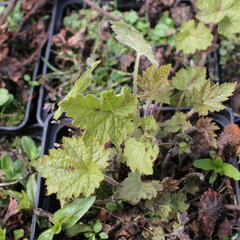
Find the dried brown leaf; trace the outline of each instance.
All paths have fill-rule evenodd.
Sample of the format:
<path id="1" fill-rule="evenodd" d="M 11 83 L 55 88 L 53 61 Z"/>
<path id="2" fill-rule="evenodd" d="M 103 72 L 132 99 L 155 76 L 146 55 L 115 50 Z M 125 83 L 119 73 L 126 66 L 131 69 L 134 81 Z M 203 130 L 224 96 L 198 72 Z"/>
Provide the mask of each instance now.
<path id="1" fill-rule="evenodd" d="M 215 191 L 211 189 L 207 190 L 209 191 L 204 192 L 200 199 L 200 207 L 198 213 L 199 229 L 200 229 L 203 236 L 207 237 L 211 237 L 215 229 L 216 224 L 217 222 L 220 218 L 223 205 L 223 200 L 221 195 Z"/>
<path id="2" fill-rule="evenodd" d="M 229 236 L 233 235 L 232 234 L 232 225 L 228 220 L 226 217 L 223 221 L 223 222 L 220 223 L 217 233 L 217 237 L 220 239 L 224 239 L 224 237 Z"/>
<path id="3" fill-rule="evenodd" d="M 225 127 L 223 132 L 222 133 L 218 138 L 218 142 L 217 144 L 219 149 L 221 153 L 229 157 L 235 155 L 239 146 L 240 146 L 240 129 L 238 125 L 234 124 L 230 124 Z"/>
<path id="4" fill-rule="evenodd" d="M 179 181 L 174 179 L 170 177 L 166 177 L 161 181 L 160 186 L 160 191 L 163 192 L 173 192 L 179 189 L 178 184 L 179 186 Z"/>
<path id="5" fill-rule="evenodd" d="M 13 198 L 10 198 L 10 202 L 8 206 L 8 208 L 4 216 L 3 221 L 4 223 L 7 222 L 8 219 L 13 216 L 17 214 L 18 212 L 19 214 L 19 210 L 17 209 L 18 205 L 17 204 L 17 200 Z"/>
<path id="6" fill-rule="evenodd" d="M 196 127 L 199 132 L 203 133 L 206 138 L 206 139 L 209 143 L 209 144 L 215 148 L 217 148 L 217 142 L 216 138 L 217 136 L 215 132 L 215 131 L 220 129 L 219 128 L 216 124 L 217 123 L 212 122 L 212 119 L 207 117 L 205 118 L 200 118 L 197 122 Z"/>

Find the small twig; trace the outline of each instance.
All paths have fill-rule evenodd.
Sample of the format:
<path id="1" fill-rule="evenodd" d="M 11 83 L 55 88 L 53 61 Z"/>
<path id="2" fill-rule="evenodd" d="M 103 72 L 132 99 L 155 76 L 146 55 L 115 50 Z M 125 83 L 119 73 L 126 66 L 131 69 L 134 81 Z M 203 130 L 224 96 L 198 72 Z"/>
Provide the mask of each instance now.
<path id="1" fill-rule="evenodd" d="M 2 183 L 0 183 L 0 187 L 8 186 L 13 185 L 17 183 L 23 179 L 23 177 L 20 178 L 12 182 Z"/>
<path id="2" fill-rule="evenodd" d="M 105 176 L 104 179 L 106 182 L 114 186 L 118 187 L 122 187 L 122 184 L 121 184 L 112 178 L 107 176 Z"/>
<path id="3" fill-rule="evenodd" d="M 6 9 L 0 19 L 0 25 L 4 24 L 4 23 L 6 20 L 8 16 L 11 12 L 15 6 L 16 2 L 16 0 L 9 0 L 8 3 L 8 5 Z"/>
<path id="4" fill-rule="evenodd" d="M 32 53 L 30 57 L 23 61 L 22 66 L 23 67 L 30 64 L 34 61 L 34 59 L 38 54 L 41 50 L 46 42 L 48 38 L 48 33 L 46 33 L 46 35 L 42 41 L 40 43 L 37 49 Z"/>
<path id="5" fill-rule="evenodd" d="M 103 9 L 96 4 L 90 0 L 84 0 L 84 2 L 95 10 L 102 14 L 107 16 L 112 19 L 118 21 L 122 21 L 122 18 L 115 15 Z"/>
<path id="6" fill-rule="evenodd" d="M 49 92 L 54 96 L 58 95 L 57 94 L 57 91 L 56 91 L 51 87 L 47 84 L 44 77 L 40 77 L 39 80 L 40 84 L 45 87 L 48 91 Z"/>
<path id="7" fill-rule="evenodd" d="M 108 214 L 116 218 L 120 221 L 122 222 L 120 223 L 124 223 L 124 221 L 119 217 L 113 214 L 104 208 L 98 206 L 94 206 L 95 208 L 106 211 Z"/>
<path id="8" fill-rule="evenodd" d="M 239 211 L 240 213 L 240 205 L 231 205 L 227 204 L 223 206 L 225 207 L 224 208 L 228 210 L 237 211 Z"/>
<path id="9" fill-rule="evenodd" d="M 48 218 L 50 222 L 54 223 L 53 218 L 53 214 L 44 210 L 40 208 L 34 208 L 33 211 L 33 213 L 37 215 L 38 216 Z"/>
<path id="10" fill-rule="evenodd" d="M 48 1 L 49 0 L 44 0 L 37 2 L 33 7 L 24 17 L 21 21 L 19 25 L 19 26 L 18 30 L 20 31 L 22 27 L 25 23 L 30 17 L 32 15 L 36 13 L 38 9 L 42 8 Z"/>
<path id="11" fill-rule="evenodd" d="M 175 155 L 175 148 L 171 149 L 170 149 L 167 154 L 161 166 L 161 177 L 164 177 L 165 176 L 165 172 L 169 163 L 170 159 Z"/>

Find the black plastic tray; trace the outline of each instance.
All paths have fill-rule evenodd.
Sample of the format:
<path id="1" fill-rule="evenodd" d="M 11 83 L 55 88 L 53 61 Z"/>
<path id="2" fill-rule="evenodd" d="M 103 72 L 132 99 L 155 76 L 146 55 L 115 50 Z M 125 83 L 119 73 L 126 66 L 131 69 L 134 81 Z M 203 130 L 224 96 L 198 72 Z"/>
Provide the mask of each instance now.
<path id="1" fill-rule="evenodd" d="M 0 134 L 13 135 L 19 134 L 23 134 L 27 133 L 31 134 L 29 130 L 27 130 L 28 126 L 32 125 L 32 124 L 36 123 L 36 115 L 35 111 L 37 102 L 38 88 L 40 87 L 32 87 L 29 89 L 28 100 L 28 101 L 25 107 L 25 115 L 23 121 L 18 124 L 14 126 L 0 126 Z M 33 70 L 32 77 L 33 81 L 35 81 L 36 80 L 40 70 L 40 62 L 41 50 L 35 61 L 35 65 Z M 0 2 L 0 5 L 5 5 L 5 7 L 8 3 L 9 2 Z M 39 127 L 36 125 L 34 125 L 30 129 L 34 129 Z"/>
<path id="2" fill-rule="evenodd" d="M 80 5 L 81 8 L 86 8 L 87 6 L 84 2 L 83 0 L 55 0 L 54 7 L 52 13 L 52 18 L 50 26 L 49 37 L 47 44 L 45 55 L 44 57 L 46 61 L 50 61 L 53 57 L 53 53 L 51 52 L 52 44 L 52 36 L 58 32 L 61 26 L 62 22 L 62 17 L 64 13 L 64 9 L 68 6 L 72 4 L 76 4 Z M 47 94 L 47 90 L 42 86 L 43 87 L 40 87 L 38 103 L 37 110 L 37 120 L 40 125 L 43 126 L 47 118 L 49 113 L 42 108 L 44 108 L 45 100 Z M 121 0 L 118 5 L 118 9 L 122 11 L 132 9 L 139 9 L 140 5 L 139 4 L 135 4 L 134 5 L 132 1 L 125 2 Z M 45 75 L 50 71 L 47 65 L 45 64 L 44 63 L 42 74 Z M 108 4 L 107 1 L 102 1 L 101 0 L 100 5 Z"/>
<path id="3" fill-rule="evenodd" d="M 59 32 L 62 24 L 62 19 L 64 14 L 64 10 L 68 5 L 76 4 L 80 6 L 80 8 L 86 8 L 87 6 L 83 0 L 55 0 L 54 8 L 52 14 L 52 18 L 50 26 L 49 38 L 48 41 L 44 58 L 51 63 L 53 59 L 54 53 L 51 52 L 52 46 L 52 37 Z M 44 123 L 49 114 L 48 111 L 44 110 L 44 105 L 46 102 L 46 98 L 48 91 L 42 86 L 40 89 L 37 110 L 37 117 L 38 123 L 42 126 L 44 126 Z M 132 9 L 138 10 L 142 5 L 141 1 L 133 0 L 126 1 L 124 0 L 118 0 L 118 9 L 121 11 L 126 11 Z M 211 74 L 218 76 L 219 73 L 218 54 L 215 50 L 209 57 L 208 55 L 208 61 L 210 65 L 211 63 L 212 69 Z M 46 64 L 43 64 L 43 69 L 42 74 L 45 75 L 51 71 Z M 102 0 L 99 4 L 102 6 L 110 3 L 106 0 Z M 190 4 L 190 0 L 180 0 L 182 2 Z"/>
<path id="4" fill-rule="evenodd" d="M 45 122 L 42 141 L 42 147 L 41 156 L 48 153 L 49 149 L 53 148 L 55 143 L 60 143 L 63 136 L 67 136 L 69 132 L 67 127 L 60 125 L 52 123 L 52 119 L 54 112 L 48 116 Z M 39 174 L 37 185 L 37 191 L 35 197 L 35 208 L 41 208 L 49 212 L 53 213 L 60 208 L 59 202 L 54 195 L 46 196 L 45 191 L 46 193 L 46 187 L 44 184 L 44 178 L 43 180 Z M 211 116 L 218 125 L 223 128 L 228 125 L 234 122 L 234 118 L 231 109 L 226 109 L 218 113 L 212 114 Z M 39 235 L 41 231 L 38 226 L 37 222 L 37 218 L 34 214 L 32 221 L 32 225 L 31 234 L 30 240 L 36 240 Z M 235 181 L 236 194 L 237 198 L 238 204 L 240 204 L 240 189 L 239 182 Z M 176 108 L 170 107 L 166 107 L 161 111 L 169 113 L 174 113 L 176 110 Z M 231 162 L 232 164 L 237 167 L 237 159 L 232 157 Z M 60 121 L 67 123 L 67 124 L 71 123 L 71 119 L 64 119 Z M 182 111 L 188 111 L 190 108 L 181 108 Z M 237 239 L 240 240 L 240 231 Z M 240 224 L 240 218 L 237 223 Z M 56 235 L 56 239 L 60 239 L 57 237 Z"/>

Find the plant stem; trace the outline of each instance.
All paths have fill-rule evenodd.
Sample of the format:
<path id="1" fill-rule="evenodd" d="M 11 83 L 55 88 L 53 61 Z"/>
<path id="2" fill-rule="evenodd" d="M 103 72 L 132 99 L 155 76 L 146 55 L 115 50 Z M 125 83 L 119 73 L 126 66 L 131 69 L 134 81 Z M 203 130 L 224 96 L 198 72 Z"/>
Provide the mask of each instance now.
<path id="1" fill-rule="evenodd" d="M 187 114 L 187 119 L 189 119 L 194 113 L 194 109 L 191 109 Z"/>
<path id="2" fill-rule="evenodd" d="M 171 149 L 170 149 L 167 154 L 161 166 L 161 176 L 162 178 L 165 177 L 166 173 L 166 170 L 170 160 L 173 156 L 175 151 L 175 148 Z"/>
<path id="3" fill-rule="evenodd" d="M 121 184 L 112 178 L 107 176 L 105 176 L 104 179 L 106 182 L 116 187 L 122 187 L 122 184 Z"/>
<path id="4" fill-rule="evenodd" d="M 133 93 L 136 97 L 137 95 L 137 84 L 138 72 L 140 60 L 140 56 L 138 53 L 137 55 L 134 68 L 134 73 L 133 88 Z"/>
<path id="5" fill-rule="evenodd" d="M 180 107 L 185 96 L 185 93 L 183 92 L 180 97 L 180 99 L 178 103 L 177 108 L 179 108 Z"/>
<path id="6" fill-rule="evenodd" d="M 149 108 L 151 104 L 151 100 L 149 99 L 147 99 L 145 107 L 144 117 L 145 115 L 145 117 L 149 115 Z"/>
<path id="7" fill-rule="evenodd" d="M 0 183 L 0 187 L 8 186 L 16 184 L 24 178 L 22 177 L 12 182 Z"/>

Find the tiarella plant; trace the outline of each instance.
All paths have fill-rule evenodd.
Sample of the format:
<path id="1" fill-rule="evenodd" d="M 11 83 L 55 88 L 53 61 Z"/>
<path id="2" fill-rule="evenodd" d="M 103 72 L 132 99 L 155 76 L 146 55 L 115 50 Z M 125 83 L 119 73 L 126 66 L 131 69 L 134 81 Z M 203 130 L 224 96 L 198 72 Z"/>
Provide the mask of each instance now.
<path id="1" fill-rule="evenodd" d="M 91 83 L 90 76 L 100 62 L 95 63 L 75 84 L 64 100 L 59 103 L 59 108 L 55 115 L 56 120 L 65 112 L 67 116 L 73 118 L 72 126 L 81 129 L 80 136 L 67 137 L 63 138 L 61 148 L 51 149 L 49 154 L 34 162 L 32 164 L 46 180 L 48 194 L 56 193 L 64 208 L 74 199 L 81 197 L 86 197 L 85 201 L 93 203 L 93 198 L 89 198 L 99 187 L 103 180 L 118 187 L 114 196 L 135 205 L 143 199 L 148 199 L 149 209 L 154 209 L 162 222 L 172 218 L 178 218 L 179 214 L 187 210 L 189 206 L 186 202 L 188 193 L 194 194 L 199 189 L 196 183 L 205 179 L 202 173 L 190 173 L 183 178 L 184 186 L 180 191 L 176 192 L 179 183 L 171 178 L 165 176 L 165 169 L 171 156 L 178 156 L 180 160 L 183 155 L 190 152 L 188 141 L 191 140 L 190 132 L 196 131 L 205 135 L 210 148 L 217 149 L 215 130 L 219 129 L 211 118 L 205 117 L 210 112 L 220 111 L 226 107 L 222 104 L 233 94 L 236 83 L 225 83 L 221 85 L 212 82 L 206 78 L 206 69 L 202 67 L 194 67 L 179 70 L 173 78 L 169 81 L 169 74 L 171 70 L 171 65 L 159 66 L 153 55 L 151 48 L 141 35 L 127 24 L 120 22 L 112 22 L 112 26 L 118 40 L 136 51 L 136 59 L 133 76 L 133 91 L 128 87 L 123 87 L 121 93 L 117 95 L 113 91 L 103 91 L 99 97 L 90 94 L 84 96 L 84 92 Z M 178 111 L 168 120 L 159 123 L 158 117 L 163 104 L 186 105 L 192 109 L 186 112 Z M 153 176 L 155 162 L 161 154 L 161 139 L 169 135 L 171 140 L 167 144 L 169 150 L 162 164 L 161 171 L 156 181 L 153 177 L 144 180 L 143 176 Z M 117 168 L 127 166 L 130 170 L 127 177 L 120 183 L 116 182 L 110 175 L 110 164 L 114 160 Z M 139 76 L 139 62 L 141 56 L 146 56 L 153 64 Z M 63 222 L 54 213 L 53 220 L 54 226 L 48 232 L 51 240 L 54 233 L 58 233 Z M 230 172 L 217 172 L 239 180 L 239 173 L 235 168 L 233 176 Z M 100 232 L 93 229 L 86 234 L 89 239 Z M 198 114 L 199 120 L 194 124 L 189 120 L 194 114 Z M 222 158 L 216 158 L 221 160 L 221 167 L 227 168 Z M 212 167 L 206 170 L 216 170 L 214 163 L 210 163 Z M 198 164 L 199 160 L 194 163 L 196 167 L 206 169 Z M 205 28 L 201 22 L 198 26 L 200 30 Z M 189 22 L 189 26 L 194 26 L 195 22 Z M 45 239 L 42 234 L 39 239 Z M 80 220 L 80 215 L 75 219 Z M 181 228 L 180 222 L 177 228 Z M 204 4 L 200 7 L 204 9 Z M 159 229 L 155 231 L 163 231 Z"/>

